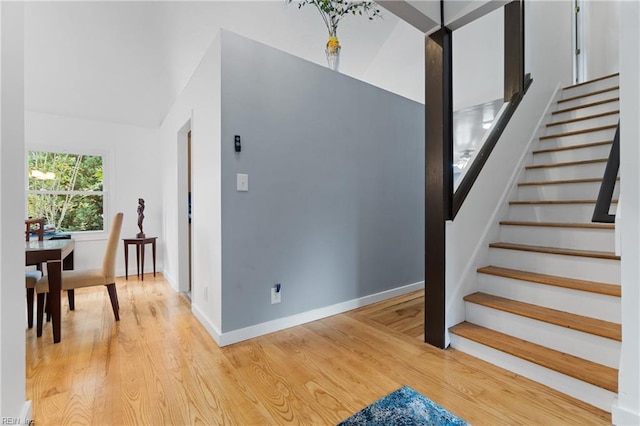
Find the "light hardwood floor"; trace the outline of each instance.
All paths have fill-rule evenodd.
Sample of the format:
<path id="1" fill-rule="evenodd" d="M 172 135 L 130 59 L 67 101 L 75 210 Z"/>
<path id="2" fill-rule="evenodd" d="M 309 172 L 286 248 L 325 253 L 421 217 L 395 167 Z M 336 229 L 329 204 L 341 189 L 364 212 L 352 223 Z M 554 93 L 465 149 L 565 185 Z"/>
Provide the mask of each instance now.
<path id="1" fill-rule="evenodd" d="M 334 424 L 403 385 L 408 385 L 474 425 L 565 425 L 610 424 L 608 414 L 526 379 L 454 350 L 439 350 L 422 343 L 422 294 L 415 293 L 220 349 L 191 313 L 188 300 L 174 292 L 161 276 L 145 275 L 145 281 L 117 279 L 121 321 L 115 324 L 106 290 L 98 288 L 76 290 L 76 310 L 71 313 L 63 300 L 62 343 L 53 345 L 50 325 L 46 325 L 43 338 L 36 338 L 35 329 L 27 331 L 27 399 L 33 400 L 33 414 L 36 425 L 80 424 L 85 425 L 197 425 L 263 425 L 286 424 L 324 425 Z"/>

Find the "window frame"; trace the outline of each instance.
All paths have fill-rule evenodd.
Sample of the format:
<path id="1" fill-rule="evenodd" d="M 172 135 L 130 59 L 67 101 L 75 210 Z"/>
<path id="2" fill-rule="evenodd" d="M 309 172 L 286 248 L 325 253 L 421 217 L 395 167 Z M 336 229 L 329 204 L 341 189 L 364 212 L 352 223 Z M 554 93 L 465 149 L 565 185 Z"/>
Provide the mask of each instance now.
<path id="1" fill-rule="evenodd" d="M 111 223 L 112 212 L 110 199 L 113 175 L 109 152 L 102 150 L 73 147 L 69 146 L 65 147 L 50 145 L 30 145 L 25 147 L 24 164 L 25 164 L 24 183 L 25 192 L 24 203 L 25 217 L 29 216 L 28 207 L 28 195 L 33 194 L 45 194 L 64 195 L 68 194 L 81 195 L 102 195 L 103 203 L 103 230 L 78 231 L 65 231 L 66 234 L 71 234 L 74 240 L 80 241 L 103 240 L 107 238 Z M 97 156 L 102 158 L 103 177 L 102 182 L 102 191 L 48 191 L 30 190 L 28 177 L 29 171 L 29 166 L 28 161 L 30 152 L 44 152 L 58 154 Z"/>

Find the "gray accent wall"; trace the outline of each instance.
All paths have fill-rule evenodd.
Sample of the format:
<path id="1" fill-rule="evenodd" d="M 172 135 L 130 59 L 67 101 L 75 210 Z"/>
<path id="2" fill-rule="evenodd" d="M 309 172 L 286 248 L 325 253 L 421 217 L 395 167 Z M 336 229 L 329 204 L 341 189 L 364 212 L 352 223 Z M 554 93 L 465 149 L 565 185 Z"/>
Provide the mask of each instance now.
<path id="1" fill-rule="evenodd" d="M 221 86 L 222 118 L 222 332 L 228 332 L 423 281 L 424 231 L 424 106 L 420 104 L 227 31 L 222 31 L 222 82 Z M 236 191 L 237 173 L 249 174 L 249 192 Z M 275 283 L 282 283 L 281 303 L 271 305 L 270 290 Z M 242 152 L 234 153 L 234 135 L 241 135 Z M 345 49 L 342 55 L 358 55 Z"/>

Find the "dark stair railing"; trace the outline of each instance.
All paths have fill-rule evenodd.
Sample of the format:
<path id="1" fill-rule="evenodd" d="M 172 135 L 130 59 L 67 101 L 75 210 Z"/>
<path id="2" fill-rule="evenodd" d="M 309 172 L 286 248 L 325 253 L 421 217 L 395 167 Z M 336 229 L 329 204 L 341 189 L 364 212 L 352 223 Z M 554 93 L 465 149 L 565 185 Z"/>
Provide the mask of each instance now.
<path id="1" fill-rule="evenodd" d="M 441 29 L 426 37 L 425 46 L 425 229 L 425 342 L 440 348 L 445 348 L 446 327 L 445 320 L 445 284 L 446 221 L 454 219 L 506 125 L 531 83 L 531 77 L 524 74 L 524 0 L 514 0 L 504 6 L 504 81 L 504 100 L 511 103 L 497 123 L 455 192 L 453 192 L 453 142 L 452 31 L 444 25 L 443 12 L 443 2 L 441 2 Z"/>
<path id="2" fill-rule="evenodd" d="M 620 122 L 618 124 L 609 156 L 596 204 L 592 218 L 592 222 L 615 223 L 615 214 L 609 214 L 610 210 L 619 169 L 620 159 Z"/>

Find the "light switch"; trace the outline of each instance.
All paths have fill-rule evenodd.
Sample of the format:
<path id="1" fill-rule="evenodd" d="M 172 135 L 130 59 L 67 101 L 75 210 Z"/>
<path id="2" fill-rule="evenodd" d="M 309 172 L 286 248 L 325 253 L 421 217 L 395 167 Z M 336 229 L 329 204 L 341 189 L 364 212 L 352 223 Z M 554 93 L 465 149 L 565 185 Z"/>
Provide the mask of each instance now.
<path id="1" fill-rule="evenodd" d="M 237 191 L 248 191 L 248 174 L 237 174 Z"/>

